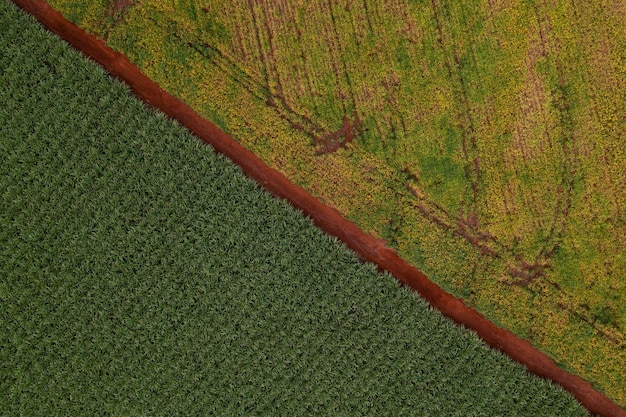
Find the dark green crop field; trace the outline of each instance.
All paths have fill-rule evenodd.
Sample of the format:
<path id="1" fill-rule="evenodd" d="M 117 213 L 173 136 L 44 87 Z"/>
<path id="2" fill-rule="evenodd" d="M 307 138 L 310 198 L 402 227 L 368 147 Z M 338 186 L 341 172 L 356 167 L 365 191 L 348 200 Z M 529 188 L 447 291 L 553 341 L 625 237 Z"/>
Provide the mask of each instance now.
<path id="1" fill-rule="evenodd" d="M 567 392 L 533 376 L 483 344 L 476 336 L 452 324 L 389 276 L 378 273 L 373 265 L 359 263 L 350 251 L 315 228 L 310 220 L 261 190 L 234 166 L 166 117 L 147 109 L 122 86 L 5 1 L 0 1 L 0 299 L 0 416 L 187 415 L 301 415 L 582 416 L 587 414 Z"/>
<path id="2" fill-rule="evenodd" d="M 317 1 L 273 0 L 91 0 L 87 1 L 51 0 L 51 4 L 72 20 L 129 57 L 151 78 L 219 125 L 272 166 L 388 244 L 437 283 L 486 315 L 489 319 L 530 341 L 565 367 L 599 386 L 622 405 L 626 406 L 626 186 L 626 7 L 623 1 L 431 0 L 331 0 Z"/>

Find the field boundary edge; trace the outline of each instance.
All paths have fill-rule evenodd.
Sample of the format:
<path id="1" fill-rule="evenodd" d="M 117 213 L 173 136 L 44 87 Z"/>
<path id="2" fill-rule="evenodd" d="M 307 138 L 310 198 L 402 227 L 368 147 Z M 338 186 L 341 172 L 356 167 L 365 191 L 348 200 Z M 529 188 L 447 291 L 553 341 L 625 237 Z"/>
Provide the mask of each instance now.
<path id="1" fill-rule="evenodd" d="M 511 332 L 497 326 L 461 300 L 446 292 L 430 280 L 421 272 L 400 257 L 395 250 L 388 248 L 384 242 L 365 233 L 330 206 L 322 203 L 303 189 L 290 181 L 281 173 L 265 164 L 261 159 L 212 123 L 203 118 L 185 103 L 165 91 L 148 77 L 125 56 L 113 50 L 103 42 L 67 20 L 43 0 L 10 0 L 15 4 L 39 21 L 42 25 L 101 66 L 111 75 L 127 84 L 138 98 L 176 120 L 203 141 L 238 165 L 244 173 L 276 197 L 285 200 L 312 219 L 317 227 L 342 241 L 363 260 L 376 264 L 381 271 L 387 271 L 399 281 L 414 290 L 433 307 L 455 322 L 473 331 L 491 347 L 502 352 L 534 374 L 552 381 L 571 393 L 591 413 L 607 417 L 626 417 L 626 411 L 585 380 L 562 369 L 551 358 Z"/>

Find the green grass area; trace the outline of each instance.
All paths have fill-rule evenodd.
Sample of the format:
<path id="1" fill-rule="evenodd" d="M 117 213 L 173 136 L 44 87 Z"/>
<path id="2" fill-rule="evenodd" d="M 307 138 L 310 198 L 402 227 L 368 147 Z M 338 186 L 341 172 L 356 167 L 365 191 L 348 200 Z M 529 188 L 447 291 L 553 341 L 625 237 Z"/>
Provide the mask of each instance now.
<path id="1" fill-rule="evenodd" d="M 260 189 L 233 165 L 165 116 L 148 109 L 122 86 L 5 1 L 0 1 L 0 17 L 0 191 L 0 415 L 443 415 L 581 416 L 586 414 L 571 396 L 486 347 L 475 335 L 452 324 L 389 276 L 378 273 L 373 265 L 358 263 L 352 252 L 314 227 L 311 221 Z"/>
<path id="2" fill-rule="evenodd" d="M 492 320 L 533 343 L 567 368 L 596 384 L 622 405 L 626 407 L 626 278 L 626 186 L 626 147 L 622 146 L 626 131 L 626 9 L 617 3 L 594 0 L 579 3 L 514 0 L 407 1 L 387 0 L 367 1 L 337 0 L 322 2 L 219 0 L 175 1 L 145 0 L 133 2 L 50 0 L 65 15 L 129 57 L 151 78 L 219 125 L 271 165 L 377 237 L 382 238 L 447 291 L 461 297 Z M 331 153 L 323 153 L 347 135 L 341 130 L 346 119 L 355 125 L 355 140 Z"/>

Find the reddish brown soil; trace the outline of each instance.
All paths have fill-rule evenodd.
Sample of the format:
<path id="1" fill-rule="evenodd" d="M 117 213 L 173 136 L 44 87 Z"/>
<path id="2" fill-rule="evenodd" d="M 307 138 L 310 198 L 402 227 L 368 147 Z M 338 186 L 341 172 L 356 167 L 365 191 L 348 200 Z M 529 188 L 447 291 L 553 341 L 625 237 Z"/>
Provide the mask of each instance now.
<path id="1" fill-rule="evenodd" d="M 318 154 L 323 154 L 337 151 L 339 148 L 344 147 L 350 142 L 360 133 L 360 121 L 356 113 L 353 122 L 345 115 L 344 115 L 342 127 L 338 130 L 321 137 L 315 137 L 314 141 L 317 144 L 322 146 L 318 151 Z"/>
<path id="2" fill-rule="evenodd" d="M 112 7 L 113 8 L 113 12 L 117 12 L 118 11 L 123 10 L 135 4 L 133 0 L 114 0 Z"/>
<path id="3" fill-rule="evenodd" d="M 168 94 L 146 76 L 124 56 L 115 52 L 99 40 L 89 35 L 67 20 L 42 0 L 13 0 L 16 4 L 39 20 L 42 24 L 101 65 L 111 74 L 125 81 L 141 99 L 177 120 L 199 137 L 239 165 L 247 175 L 255 180 L 277 197 L 285 199 L 312 218 L 317 226 L 326 232 L 339 238 L 364 259 L 377 264 L 380 269 L 388 271 L 400 281 L 412 288 L 447 317 L 473 330 L 489 345 L 503 352 L 535 374 L 556 382 L 574 395 L 590 412 L 608 417 L 626 417 L 626 412 L 586 381 L 559 368 L 553 360 L 507 330 L 498 327 L 458 299 L 442 290 L 422 273 L 400 258 L 395 251 L 386 247 L 384 243 L 362 232 L 356 225 L 342 217 L 335 209 L 323 204 L 287 179 L 284 175 L 269 167 L 259 158 L 198 114 L 180 100 Z"/>

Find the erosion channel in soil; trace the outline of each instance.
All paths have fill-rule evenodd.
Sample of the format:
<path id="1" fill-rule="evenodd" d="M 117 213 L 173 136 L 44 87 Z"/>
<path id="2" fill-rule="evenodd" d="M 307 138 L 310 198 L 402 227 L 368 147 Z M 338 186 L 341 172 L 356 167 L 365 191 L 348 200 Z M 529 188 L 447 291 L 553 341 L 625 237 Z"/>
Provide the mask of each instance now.
<path id="1" fill-rule="evenodd" d="M 316 225 L 327 233 L 340 239 L 364 260 L 374 263 L 382 270 L 388 271 L 400 281 L 415 290 L 435 308 L 456 322 L 473 330 L 487 343 L 523 365 L 531 372 L 555 382 L 573 394 L 590 412 L 604 416 L 626 416 L 626 412 L 615 404 L 604 394 L 594 389 L 590 383 L 561 369 L 552 359 L 509 331 L 498 327 L 461 301 L 434 284 L 422 273 L 402 259 L 382 241 L 364 233 L 353 223 L 342 217 L 336 210 L 322 203 L 291 182 L 282 174 L 266 165 L 262 160 L 194 111 L 180 100 L 170 95 L 148 78 L 124 56 L 115 52 L 105 44 L 68 21 L 42 0 L 12 0 L 20 7 L 33 16 L 49 29 L 104 67 L 110 74 L 126 82 L 141 99 L 175 119 L 200 138 L 240 166 L 247 175 L 256 181 L 275 196 L 286 200 L 312 218 Z"/>

